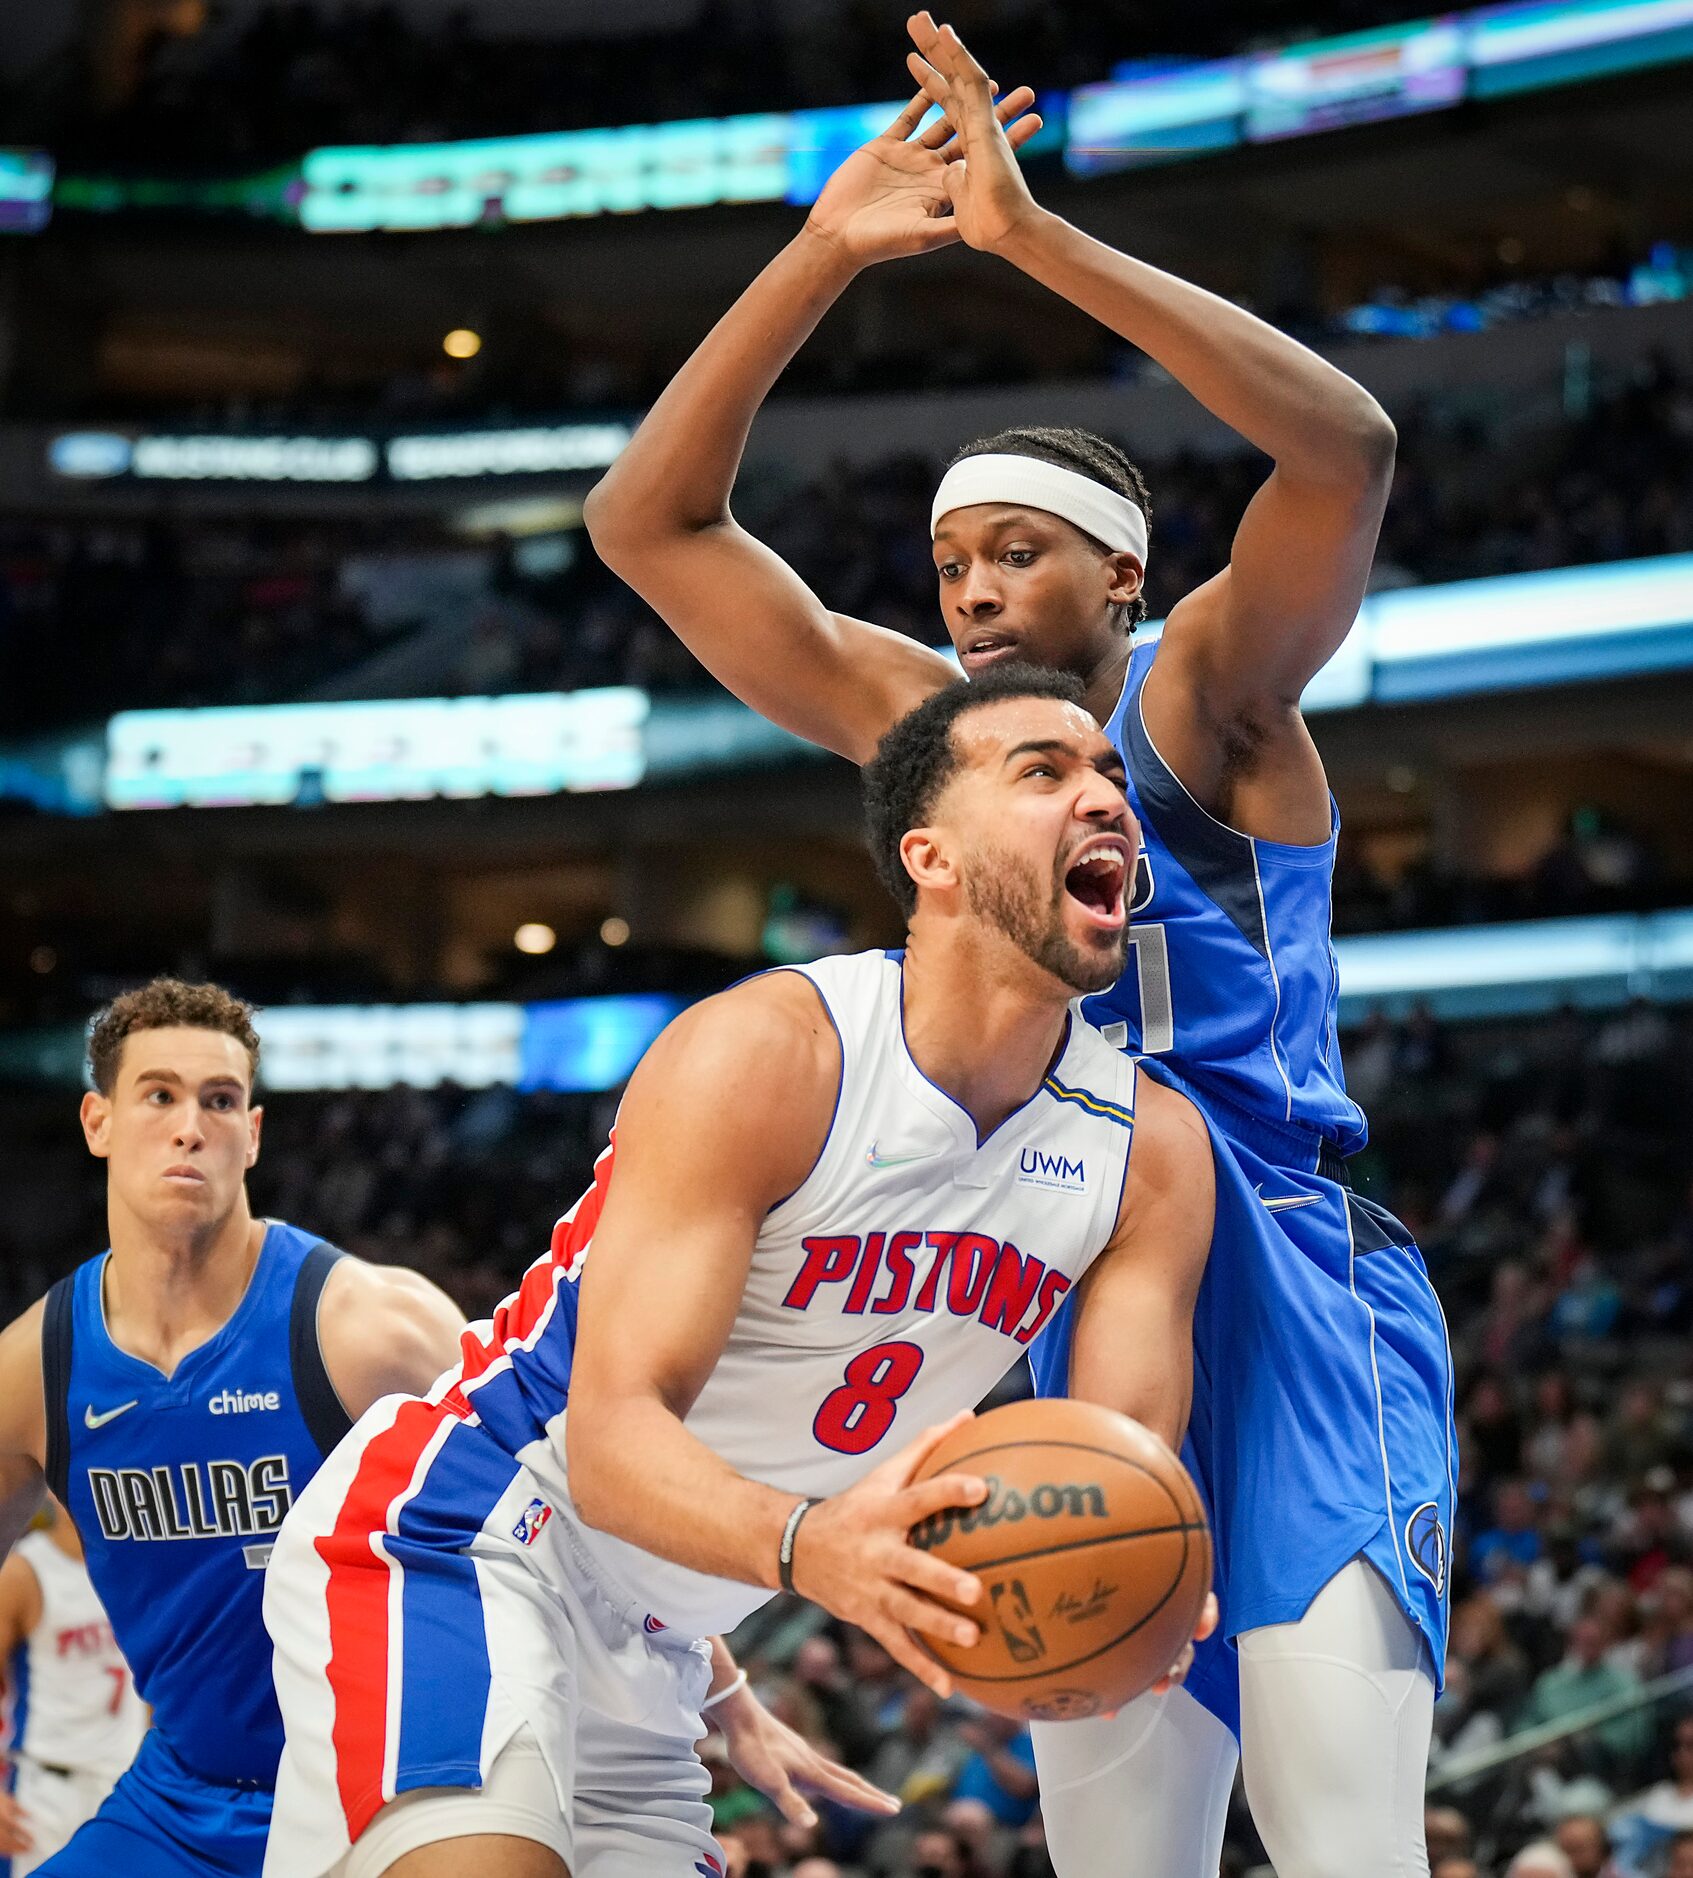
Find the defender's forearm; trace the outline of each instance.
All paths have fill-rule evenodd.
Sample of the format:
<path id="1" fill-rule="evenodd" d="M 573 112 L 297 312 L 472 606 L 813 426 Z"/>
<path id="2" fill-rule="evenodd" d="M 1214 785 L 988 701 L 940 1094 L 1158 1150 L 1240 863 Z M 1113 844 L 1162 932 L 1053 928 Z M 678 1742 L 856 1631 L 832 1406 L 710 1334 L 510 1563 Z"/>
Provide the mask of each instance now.
<path id="1" fill-rule="evenodd" d="M 709 527 L 723 521 L 753 419 L 777 378 L 858 271 L 830 239 L 808 226 L 775 257 L 720 320 L 650 410 L 630 444 L 588 498 L 584 515 L 600 549 L 665 533 Z"/>
<path id="2" fill-rule="evenodd" d="M 1120 334 L 1162 366 L 1212 413 L 1287 470 L 1310 481 L 1350 480 L 1391 460 L 1394 429 L 1376 401 L 1363 387 L 1303 345 L 1243 309 L 1191 283 L 1112 249 L 1047 211 L 1037 211 L 998 252 L 1014 265 Z"/>

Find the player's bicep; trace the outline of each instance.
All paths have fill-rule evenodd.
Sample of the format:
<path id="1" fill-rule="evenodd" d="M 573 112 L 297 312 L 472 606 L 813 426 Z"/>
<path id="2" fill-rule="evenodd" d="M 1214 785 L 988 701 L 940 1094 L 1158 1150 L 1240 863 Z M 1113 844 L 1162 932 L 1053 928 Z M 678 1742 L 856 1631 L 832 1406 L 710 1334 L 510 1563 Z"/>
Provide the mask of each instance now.
<path id="1" fill-rule="evenodd" d="M 1249 502 L 1232 544 L 1228 567 L 1173 608 L 1167 632 L 1169 652 L 1188 669 L 1189 681 L 1213 716 L 1222 722 L 1244 714 L 1272 722 L 1279 709 L 1295 710 L 1306 686 L 1340 646 L 1355 621 L 1365 593 L 1391 479 L 1390 456 L 1378 474 L 1320 483 L 1298 479 L 1275 469 Z"/>
<path id="2" fill-rule="evenodd" d="M 348 1415 L 355 1420 L 375 1402 L 390 1393 L 424 1395 L 439 1376 L 458 1361 L 465 1316 L 442 1289 L 409 1268 L 373 1266 L 354 1258 L 339 1260 L 327 1281 L 319 1314 L 320 1352 L 332 1387 Z"/>
<path id="3" fill-rule="evenodd" d="M 797 975 L 784 974 L 739 988 L 680 1018 L 642 1061 L 619 1110 L 609 1190 L 579 1281 L 579 1335 L 571 1388 L 572 1418 L 580 1406 L 591 1413 L 626 1395 L 656 1397 L 680 1417 L 686 1413 L 721 1351 L 738 1308 L 756 1237 L 769 1210 L 804 1181 L 826 1140 L 839 1077 L 839 1045 L 818 995 Z"/>
<path id="4" fill-rule="evenodd" d="M 914 705 L 958 675 L 941 655 L 899 634 L 829 610 L 800 576 L 766 545 L 730 521 L 649 543 L 621 572 L 720 683 L 761 715 L 802 738 L 859 763 L 867 761 L 885 730 Z"/>

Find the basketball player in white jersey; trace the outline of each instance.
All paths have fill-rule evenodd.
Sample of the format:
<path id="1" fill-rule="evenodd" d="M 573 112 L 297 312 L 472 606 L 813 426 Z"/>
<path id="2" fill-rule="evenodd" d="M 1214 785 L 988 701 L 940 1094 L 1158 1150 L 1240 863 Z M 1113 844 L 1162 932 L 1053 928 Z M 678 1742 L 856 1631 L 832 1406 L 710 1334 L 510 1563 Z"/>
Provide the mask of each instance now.
<path id="1" fill-rule="evenodd" d="M 72 1522 L 55 1503 L 50 1524 L 26 1533 L 0 1568 L 0 1656 L 10 1708 L 10 1790 L 0 1794 L 0 1856 L 0 1871 L 8 1878 L 25 1878 L 62 1846 L 97 1809 L 133 1758 L 147 1725 L 147 1714 L 86 1569 L 81 1541 Z"/>
<path id="2" fill-rule="evenodd" d="M 980 1505 L 987 1483 L 961 1474 L 910 1484 L 935 1442 L 1012 1364 L 1079 1281 L 1076 1388 L 1179 1440 L 1191 1389 L 1191 1316 L 1211 1231 L 1212 1153 L 1205 1125 L 1185 1098 L 1145 1080 L 1087 1024 L 1071 1000 L 1114 979 L 1123 962 L 1136 836 L 1121 764 L 1063 675 L 1010 669 L 931 698 L 890 731 L 866 777 L 874 852 L 909 917 L 908 946 L 768 973 L 694 1007 L 659 1038 L 633 1077 L 593 1188 L 429 1400 L 391 1399 L 364 1416 L 285 1521 L 265 1590 L 287 1738 L 266 1867 L 269 1878 L 560 1878 L 720 1872 L 695 1742 L 701 1705 L 732 1688 L 703 1643 L 788 1586 L 869 1633 L 941 1695 L 950 1682 L 912 1632 L 968 1643 L 991 1618 L 978 1580 L 910 1544 L 910 1527 L 943 1507 Z"/>

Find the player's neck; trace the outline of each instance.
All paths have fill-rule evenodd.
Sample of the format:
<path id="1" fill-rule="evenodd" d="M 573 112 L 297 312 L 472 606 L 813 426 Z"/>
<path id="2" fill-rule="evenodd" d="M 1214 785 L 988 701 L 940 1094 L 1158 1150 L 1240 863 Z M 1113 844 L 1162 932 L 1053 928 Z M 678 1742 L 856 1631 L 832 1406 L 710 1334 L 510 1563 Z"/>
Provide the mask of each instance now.
<path id="1" fill-rule="evenodd" d="M 1113 640 L 1095 667 L 1076 673 L 1084 686 L 1083 708 L 1102 726 L 1107 725 L 1121 700 L 1134 642 L 1126 635 Z"/>
<path id="2" fill-rule="evenodd" d="M 203 1235 L 163 1234 L 113 1206 L 110 1218 L 112 1256 L 105 1267 L 102 1300 L 108 1334 L 118 1347 L 170 1375 L 183 1358 L 215 1334 L 237 1309 L 253 1276 L 265 1232 L 264 1222 L 253 1220 L 244 1193 L 228 1217 Z"/>
<path id="3" fill-rule="evenodd" d="M 1059 1052 L 1064 1038 L 1068 998 L 1062 987 L 1011 946 L 954 922 L 945 928 L 909 934 L 903 976 L 903 1014 L 906 1045 L 918 1068 L 971 1115 L 982 1139 L 1035 1094 Z"/>

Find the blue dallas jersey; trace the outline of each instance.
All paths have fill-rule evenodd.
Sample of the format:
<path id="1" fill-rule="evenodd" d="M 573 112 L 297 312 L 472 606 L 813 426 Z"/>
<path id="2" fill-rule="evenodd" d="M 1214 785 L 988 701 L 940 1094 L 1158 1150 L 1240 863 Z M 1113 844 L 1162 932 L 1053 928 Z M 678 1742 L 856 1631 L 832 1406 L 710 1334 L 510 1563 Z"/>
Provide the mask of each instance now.
<path id="1" fill-rule="evenodd" d="M 271 1647 L 261 1614 L 264 1573 L 276 1532 L 294 1497 L 350 1425 L 323 1368 L 317 1337 L 317 1302 L 338 1250 L 291 1226 L 270 1221 L 247 1292 L 231 1318 L 169 1376 L 117 1347 L 107 1333 L 101 1300 L 106 1253 L 80 1266 L 50 1292 L 42 1336 L 48 1419 L 48 1478 L 84 1537 L 88 1569 L 140 1691 L 155 1713 L 151 1748 L 166 1747 L 184 1772 L 214 1785 L 271 1788 L 282 1748 L 282 1724 L 272 1685 Z"/>
<path id="2" fill-rule="evenodd" d="M 1089 1019 L 1123 1048 L 1155 1058 L 1168 1080 L 1196 1096 L 1225 1128 L 1230 1112 L 1319 1134 L 1345 1156 L 1363 1146 L 1368 1135 L 1362 1110 L 1346 1093 L 1336 1033 L 1339 976 L 1330 937 L 1331 887 L 1339 817 L 1323 845 L 1294 846 L 1250 838 L 1216 821 L 1195 801 L 1159 755 L 1143 723 L 1140 694 L 1158 648 L 1155 643 L 1134 652 L 1122 700 L 1104 728 L 1128 766 L 1130 798 L 1143 832 L 1132 901 L 1129 968 L 1112 989 L 1087 1001 Z"/>
<path id="3" fill-rule="evenodd" d="M 1338 980 L 1329 927 L 1337 822 L 1322 845 L 1292 846 L 1250 838 L 1219 823 L 1194 800 L 1157 751 L 1143 721 L 1140 695 L 1158 648 L 1137 647 L 1107 733 L 1123 754 L 1142 843 L 1134 890 L 1128 966 L 1118 984 L 1083 1007 L 1108 1040 L 1140 1056 L 1147 1071 L 1192 1097 L 1212 1128 L 1217 1174 L 1217 1213 L 1211 1253 L 1195 1314 L 1195 1394 L 1184 1456 L 1206 1500 L 1214 1531 L 1224 1635 L 1298 1619 L 1329 1578 L 1360 1553 L 1375 1564 L 1429 1644 L 1437 1669 L 1443 1663 L 1455 1457 L 1451 1426 L 1451 1364 L 1440 1309 L 1410 1234 L 1383 1209 L 1350 1190 L 1343 1159 L 1366 1142 L 1365 1117 L 1346 1092 L 1336 1036 Z M 1233 1653 L 1218 1642 L 1201 1650 L 1188 1688 L 1232 1726 L 1239 1728 Z M 1040 1392 L 1066 1392 L 1072 1315 L 1067 1309 L 1030 1353 Z"/>

